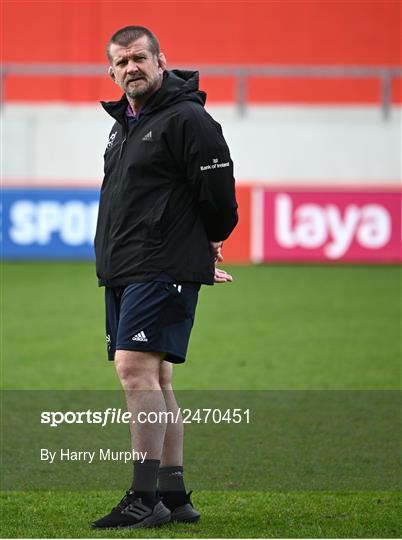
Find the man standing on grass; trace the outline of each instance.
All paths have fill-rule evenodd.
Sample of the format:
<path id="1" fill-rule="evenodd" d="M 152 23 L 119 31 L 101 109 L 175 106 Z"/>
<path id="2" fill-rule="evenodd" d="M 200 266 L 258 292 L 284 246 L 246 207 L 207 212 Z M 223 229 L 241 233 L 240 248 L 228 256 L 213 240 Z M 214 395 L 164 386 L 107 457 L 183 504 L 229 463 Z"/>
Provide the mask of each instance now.
<path id="1" fill-rule="evenodd" d="M 215 267 L 215 261 L 222 261 L 221 244 L 230 234 L 238 221 L 233 176 L 233 164 L 220 126 L 204 109 L 206 94 L 198 89 L 198 72 L 167 70 L 165 56 L 160 52 L 158 40 L 147 28 L 131 25 L 117 31 L 106 46 L 110 63 L 109 76 L 125 93 L 119 101 L 101 103 L 115 120 L 104 155 L 105 175 L 102 187 L 95 244 L 97 273 L 100 285 L 105 286 L 107 339 L 109 359 L 113 360 L 126 397 L 128 409 L 135 419 L 138 413 L 173 411 L 176 423 L 131 423 L 132 448 L 147 455 L 144 462 L 135 461 L 132 485 L 121 501 L 109 514 L 93 523 L 93 527 L 152 527 L 171 521 L 188 522 L 199 520 L 200 515 L 192 505 L 183 481 L 183 427 L 172 387 L 172 363 L 184 363 L 201 284 L 232 281 L 230 274 Z"/>

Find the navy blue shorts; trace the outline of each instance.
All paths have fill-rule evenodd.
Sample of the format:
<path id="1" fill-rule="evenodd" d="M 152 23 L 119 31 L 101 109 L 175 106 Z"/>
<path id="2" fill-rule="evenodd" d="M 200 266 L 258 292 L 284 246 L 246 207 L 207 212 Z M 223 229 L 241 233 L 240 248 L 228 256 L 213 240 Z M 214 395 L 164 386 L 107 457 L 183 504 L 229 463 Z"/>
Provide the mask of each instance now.
<path id="1" fill-rule="evenodd" d="M 175 284 L 156 281 L 131 284 L 123 287 L 106 287 L 105 291 L 106 313 L 106 335 L 108 355 L 109 360 L 114 360 L 115 350 L 149 351 L 166 353 L 165 360 L 175 363 L 181 363 L 185 361 L 188 344 L 194 320 L 200 284 L 196 283 L 189 283 Z"/>

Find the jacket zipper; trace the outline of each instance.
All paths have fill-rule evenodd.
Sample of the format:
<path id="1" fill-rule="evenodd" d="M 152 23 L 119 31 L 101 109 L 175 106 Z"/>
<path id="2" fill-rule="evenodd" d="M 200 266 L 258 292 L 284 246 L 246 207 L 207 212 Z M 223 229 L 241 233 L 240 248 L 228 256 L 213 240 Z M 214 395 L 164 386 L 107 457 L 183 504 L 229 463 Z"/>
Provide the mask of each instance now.
<path id="1" fill-rule="evenodd" d="M 121 143 L 120 148 L 119 155 L 119 159 L 123 158 L 122 157 L 122 155 L 125 143 L 127 139 L 127 132 L 126 132 L 124 137 Z"/>
<path id="2" fill-rule="evenodd" d="M 110 197 L 107 219 L 107 223 L 109 231 L 108 231 L 110 235 L 110 219 L 111 209 L 114 197 L 114 194 L 116 190 L 116 186 L 113 187 L 115 188 L 111 190 Z M 127 131 L 123 125 L 124 133 L 124 138 L 120 144 L 119 157 L 119 162 L 121 163 L 122 156 L 125 143 L 127 139 Z M 110 265 L 106 263 L 106 261 L 111 259 L 107 254 L 105 248 L 105 254 L 106 258 L 105 263 L 105 267 L 106 275 L 110 274 Z M 119 164 L 117 170 L 116 174 L 116 178 L 120 178 L 121 168 L 121 164 Z M 109 238 L 109 246 L 112 244 Z M 105 236 L 106 238 L 106 233 Z"/>

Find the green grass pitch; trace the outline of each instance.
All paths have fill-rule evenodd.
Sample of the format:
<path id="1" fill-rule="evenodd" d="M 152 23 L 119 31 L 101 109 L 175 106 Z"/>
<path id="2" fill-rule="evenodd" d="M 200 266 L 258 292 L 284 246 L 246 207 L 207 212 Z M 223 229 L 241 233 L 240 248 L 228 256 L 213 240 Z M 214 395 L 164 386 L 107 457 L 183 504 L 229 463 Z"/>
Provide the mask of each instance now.
<path id="1" fill-rule="evenodd" d="M 230 267 L 235 283 L 202 288 L 187 362 L 175 369 L 175 387 L 179 389 L 273 390 L 306 389 L 400 389 L 400 268 L 395 266 L 279 266 Z M 112 507 L 124 492 L 106 491 L 100 492 L 2 491 L 2 537 L 139 537 L 143 538 L 266 537 L 394 538 L 400 536 L 401 497 L 398 492 L 326 492 L 202 491 L 194 493 L 194 501 L 204 516 L 197 525 L 171 525 L 155 530 L 97 532 L 89 530 L 89 523 Z M 97 288 L 93 265 L 89 263 L 5 263 L 2 267 L 2 385 L 7 389 L 119 389 L 119 384 L 111 364 L 105 360 L 103 290 Z M 196 467 L 188 458 L 187 467 Z"/>

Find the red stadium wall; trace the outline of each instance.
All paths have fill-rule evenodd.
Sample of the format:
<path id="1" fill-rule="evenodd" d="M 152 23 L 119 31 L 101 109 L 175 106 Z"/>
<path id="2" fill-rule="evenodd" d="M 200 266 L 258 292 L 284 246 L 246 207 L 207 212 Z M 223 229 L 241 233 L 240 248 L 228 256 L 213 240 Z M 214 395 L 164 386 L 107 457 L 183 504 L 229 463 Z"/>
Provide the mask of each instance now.
<path id="1" fill-rule="evenodd" d="M 251 188 L 247 185 L 238 185 L 236 188 L 236 196 L 238 204 L 239 223 L 228 240 L 224 242 L 224 253 L 225 261 L 231 262 L 242 263 L 250 262 L 251 227 Z"/>
<path id="2" fill-rule="evenodd" d="M 7 0 L 2 3 L 3 31 L 2 62 L 105 63 L 104 46 L 111 34 L 117 29 L 128 24 L 140 24 L 151 27 L 159 38 L 170 63 L 258 64 L 335 65 L 401 65 L 400 28 L 401 27 L 400 1 L 348 1 L 214 2 L 137 2 L 59 1 L 55 2 Z M 343 80 L 267 79 L 250 81 L 248 97 L 251 102 L 325 103 L 378 103 L 380 96 L 380 83 L 375 80 Z M 115 98 L 119 93 L 106 78 L 14 77 L 8 76 L 4 94 L 8 101 L 64 101 L 83 102 Z M 232 101 L 234 93 L 233 79 L 209 79 L 202 80 L 202 85 L 208 92 L 210 101 Z M 400 81 L 393 81 L 393 101 L 401 103 Z"/>

